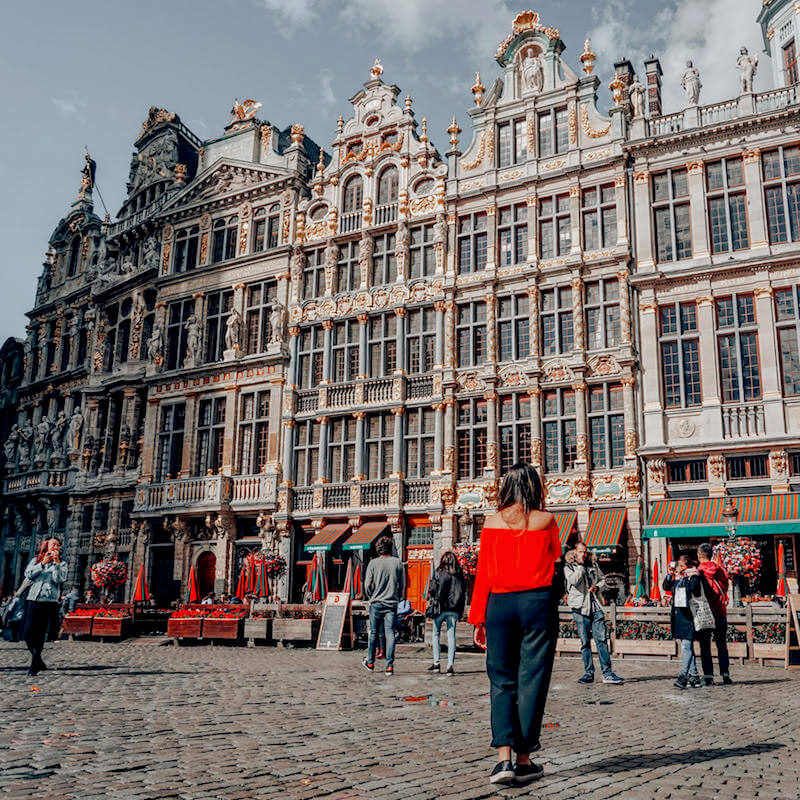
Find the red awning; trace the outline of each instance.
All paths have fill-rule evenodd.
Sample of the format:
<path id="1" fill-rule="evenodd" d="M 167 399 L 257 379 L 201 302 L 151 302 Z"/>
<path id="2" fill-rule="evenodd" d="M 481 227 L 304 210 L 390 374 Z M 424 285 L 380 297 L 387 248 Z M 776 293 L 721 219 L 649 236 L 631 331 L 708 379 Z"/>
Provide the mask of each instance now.
<path id="1" fill-rule="evenodd" d="M 330 550 L 332 545 L 343 535 L 350 529 L 349 524 L 345 523 L 327 525 L 314 535 L 310 541 L 303 547 L 307 551 L 325 551 Z"/>
<path id="2" fill-rule="evenodd" d="M 385 521 L 380 521 L 376 522 L 369 522 L 362 525 L 343 543 L 343 550 L 365 550 L 369 548 L 374 540 L 389 527 L 389 523 Z"/>
<path id="3" fill-rule="evenodd" d="M 593 510 L 590 515 L 589 521 L 583 543 L 591 550 L 608 552 L 612 550 L 618 545 L 623 526 L 626 519 L 626 509 L 613 509 Z"/>
<path id="4" fill-rule="evenodd" d="M 567 540 L 570 535 L 577 527 L 577 512 L 573 511 L 567 512 L 552 512 L 555 518 L 559 528 L 560 539 L 562 548 L 566 547 Z"/>

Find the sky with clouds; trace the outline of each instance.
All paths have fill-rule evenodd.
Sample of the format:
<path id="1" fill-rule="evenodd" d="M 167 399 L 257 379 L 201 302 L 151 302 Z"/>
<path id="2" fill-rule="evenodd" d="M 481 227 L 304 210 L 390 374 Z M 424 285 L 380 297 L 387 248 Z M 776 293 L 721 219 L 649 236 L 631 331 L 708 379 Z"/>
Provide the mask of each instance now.
<path id="1" fill-rule="evenodd" d="M 282 127 L 299 121 L 309 136 L 327 149 L 335 133 L 337 116 L 348 116 L 348 100 L 368 77 L 374 58 L 381 57 L 385 79 L 413 97 L 416 118 L 427 117 L 430 137 L 443 153 L 447 146 L 446 128 L 454 113 L 465 130 L 474 73 L 479 70 L 486 86 L 500 73 L 493 56 L 498 43 L 509 33 L 514 15 L 530 6 L 507 0 L 138 0 L 27 0 L 19 2 L 3 2 L 0 41 L 0 102 L 6 121 L 0 128 L 0 279 L 0 344 L 10 335 L 23 336 L 49 236 L 76 196 L 85 145 L 97 162 L 97 187 L 113 218 L 122 203 L 133 141 L 152 104 L 174 111 L 202 139 L 221 135 L 234 97 L 261 100 L 260 117 Z M 627 56 L 642 76 L 641 60 L 653 52 L 663 60 L 665 111 L 680 109 L 683 98 L 679 83 L 687 57 L 701 70 L 704 103 L 735 96 L 738 79 L 733 64 L 740 45 L 761 53 L 760 30 L 755 22 L 762 0 L 543 0 L 533 6 L 544 24 L 558 27 L 567 48 L 563 56 L 577 72 L 584 38 L 589 34 L 598 57 L 596 72 L 606 87 L 617 59 Z M 755 89 L 769 89 L 771 67 L 763 55 Z M 103 204 L 95 193 L 95 210 L 102 217 Z M 609 96 L 604 88 L 599 105 L 607 108 Z"/>

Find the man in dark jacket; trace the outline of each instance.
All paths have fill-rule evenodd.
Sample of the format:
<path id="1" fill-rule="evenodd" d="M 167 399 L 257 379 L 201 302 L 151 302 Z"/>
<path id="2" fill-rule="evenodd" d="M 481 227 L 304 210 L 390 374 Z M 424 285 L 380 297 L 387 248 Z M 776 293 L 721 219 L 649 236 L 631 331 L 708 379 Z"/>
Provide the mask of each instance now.
<path id="1" fill-rule="evenodd" d="M 713 685 L 713 662 L 711 652 L 711 641 L 713 637 L 717 651 L 720 673 L 724 684 L 728 685 L 732 683 L 729 673 L 729 658 L 727 646 L 727 605 L 728 577 L 724 568 L 711 560 L 713 550 L 711 544 L 705 543 L 698 546 L 698 570 L 705 581 L 706 593 L 715 621 L 714 631 L 708 630 L 699 632 L 697 636 L 699 642 L 704 681 L 706 685 Z"/>

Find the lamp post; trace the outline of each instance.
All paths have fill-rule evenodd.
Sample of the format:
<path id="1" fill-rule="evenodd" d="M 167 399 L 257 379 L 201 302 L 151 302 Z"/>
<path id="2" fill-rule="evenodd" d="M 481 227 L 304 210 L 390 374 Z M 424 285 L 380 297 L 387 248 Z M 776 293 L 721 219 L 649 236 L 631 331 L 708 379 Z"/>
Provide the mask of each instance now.
<path id="1" fill-rule="evenodd" d="M 723 522 L 728 533 L 728 542 L 732 547 L 735 543 L 738 524 L 739 509 L 730 497 L 724 505 L 722 511 L 722 516 Z M 735 574 L 730 576 L 732 587 L 732 602 L 734 607 L 742 607 L 742 601 L 741 584 L 739 575 Z"/>

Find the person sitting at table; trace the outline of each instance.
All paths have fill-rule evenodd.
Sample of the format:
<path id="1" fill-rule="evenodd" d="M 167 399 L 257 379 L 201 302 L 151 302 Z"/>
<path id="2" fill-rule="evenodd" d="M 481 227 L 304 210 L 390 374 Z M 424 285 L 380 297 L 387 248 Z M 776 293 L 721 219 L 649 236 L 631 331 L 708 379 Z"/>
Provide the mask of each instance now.
<path id="1" fill-rule="evenodd" d="M 216 603 L 216 596 L 213 590 L 208 595 L 201 600 L 201 604 L 208 605 Z"/>

